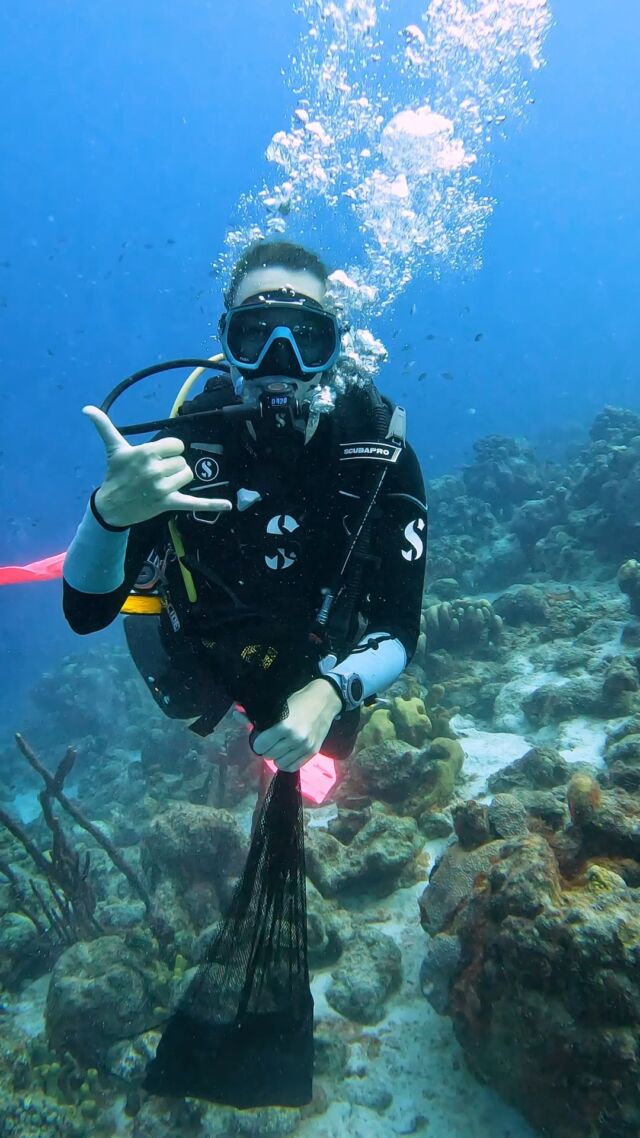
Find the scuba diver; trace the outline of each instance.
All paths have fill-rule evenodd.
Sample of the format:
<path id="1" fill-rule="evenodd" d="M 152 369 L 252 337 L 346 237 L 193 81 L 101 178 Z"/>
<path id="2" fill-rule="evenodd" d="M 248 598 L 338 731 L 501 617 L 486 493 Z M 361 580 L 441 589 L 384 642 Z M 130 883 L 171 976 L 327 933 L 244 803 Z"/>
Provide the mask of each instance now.
<path id="1" fill-rule="evenodd" d="M 64 561 L 64 613 L 73 630 L 83 635 L 110 625 L 131 596 L 156 615 L 129 615 L 124 626 L 131 655 L 156 702 L 171 717 L 194 720 L 190 729 L 207 736 L 234 702 L 242 707 L 251 726 L 250 748 L 283 770 L 294 772 L 317 753 L 345 759 L 355 745 L 361 706 L 397 679 L 414 653 L 419 633 L 426 550 L 427 518 L 423 480 L 417 458 L 405 439 L 405 414 L 367 382 L 334 382 L 341 349 L 341 327 L 325 301 L 328 271 L 316 254 L 285 241 L 260 241 L 249 246 L 233 270 L 219 329 L 226 370 L 208 381 L 202 393 L 183 403 L 154 441 L 131 446 L 103 409 L 84 407 L 105 446 L 107 474 L 92 497 Z"/>

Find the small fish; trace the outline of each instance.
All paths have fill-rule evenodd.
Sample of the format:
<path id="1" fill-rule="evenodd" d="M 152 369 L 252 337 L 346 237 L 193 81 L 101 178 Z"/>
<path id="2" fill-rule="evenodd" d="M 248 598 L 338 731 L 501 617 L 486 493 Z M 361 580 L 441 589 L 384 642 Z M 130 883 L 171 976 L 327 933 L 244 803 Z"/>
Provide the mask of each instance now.
<path id="1" fill-rule="evenodd" d="M 0 301 L 0 308 L 6 309 L 8 307 L 8 303 L 6 298 L 1 296 Z"/>
<path id="2" fill-rule="evenodd" d="M 219 270 L 215 268 L 213 268 L 209 271 L 208 275 L 213 278 L 216 278 L 219 274 Z"/>
<path id="3" fill-rule="evenodd" d="M 436 338 L 435 334 L 427 334 L 425 337 L 426 340 L 432 341 Z"/>
<path id="4" fill-rule="evenodd" d="M 411 316 L 415 316 L 417 312 L 417 304 L 413 303 L 415 304 L 412 304 L 410 310 L 410 314 Z"/>
<path id="5" fill-rule="evenodd" d="M 442 378 L 446 380 L 453 380 L 454 378 L 453 374 L 447 371 L 444 371 L 440 373 Z"/>
<path id="6" fill-rule="evenodd" d="M 461 310 L 460 314 L 469 314 L 470 312 L 470 307 L 466 304 Z"/>
<path id="7" fill-rule="evenodd" d="M 423 371 L 418 377 L 419 382 L 424 380 L 428 378 L 428 373 L 427 371 Z"/>
<path id="8" fill-rule="evenodd" d="M 7 261 L 3 261 L 1 262 L 0 263 L 0 267 L 7 269 L 11 267 L 11 262 Z"/>
<path id="9" fill-rule="evenodd" d="M 146 249 L 153 249 L 154 247 L 155 246 L 151 243 L 144 243 L 144 246 L 142 246 Z"/>
<path id="10" fill-rule="evenodd" d="M 403 373 L 404 371 L 405 373 L 415 367 L 415 361 L 409 361 L 404 365 L 403 369 Z"/>
<path id="11" fill-rule="evenodd" d="M 52 358 L 55 354 L 54 350 L 49 347 L 50 348 L 47 348 L 48 355 Z"/>
<path id="12" fill-rule="evenodd" d="M 166 240 L 166 244 L 170 246 L 172 246 L 176 244 L 176 240 L 172 238 L 167 238 Z"/>
<path id="13" fill-rule="evenodd" d="M 482 341 L 483 337 L 483 334 L 484 333 L 480 332 L 476 334 L 474 338 L 474 342 L 478 343 L 478 342 Z"/>
<path id="14" fill-rule="evenodd" d="M 399 331 L 397 328 L 392 334 L 392 339 L 396 339 L 399 333 Z"/>
<path id="15" fill-rule="evenodd" d="M 477 413 L 476 408 L 472 407 L 469 407 L 467 411 L 468 414 L 473 416 Z"/>
<path id="16" fill-rule="evenodd" d="M 124 253 L 120 253 L 118 257 L 118 263 L 121 263 L 123 259 L 124 255 Z"/>
<path id="17" fill-rule="evenodd" d="M 402 345 L 401 351 L 404 351 L 402 352 L 409 350 L 411 346 L 410 343 L 404 343 L 406 344 Z"/>

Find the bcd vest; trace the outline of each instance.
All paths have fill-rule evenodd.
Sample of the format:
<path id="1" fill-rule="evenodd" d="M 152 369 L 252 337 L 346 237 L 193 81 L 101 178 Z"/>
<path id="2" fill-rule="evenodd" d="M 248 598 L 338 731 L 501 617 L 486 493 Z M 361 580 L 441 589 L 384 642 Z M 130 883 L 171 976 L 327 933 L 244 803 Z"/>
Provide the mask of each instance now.
<path id="1" fill-rule="evenodd" d="M 245 423 L 209 418 L 206 426 L 176 421 L 176 434 L 184 440 L 187 460 L 195 476 L 187 492 L 205 497 L 231 498 L 234 508 L 231 512 L 182 514 L 177 519 L 179 557 L 167 558 L 166 576 L 170 608 L 163 618 L 168 640 L 177 632 L 202 642 L 225 627 L 248 621 L 276 621 L 279 626 L 312 626 L 325 592 L 335 580 L 372 484 L 383 426 L 389 422 L 389 409 L 375 389 L 356 389 L 338 397 L 334 410 L 322 416 L 316 433 L 306 447 L 301 433 L 288 432 L 283 439 L 254 440 Z M 360 550 L 358 563 L 350 567 L 350 588 L 343 589 L 332 632 L 326 632 L 333 648 L 351 644 L 359 629 L 357 613 L 366 610 L 367 583 L 376 565 L 363 565 L 367 553 Z M 184 406 L 186 412 L 213 410 L 236 400 L 230 382 L 215 377 L 202 394 Z M 183 570 L 191 575 L 197 598 L 188 599 Z"/>

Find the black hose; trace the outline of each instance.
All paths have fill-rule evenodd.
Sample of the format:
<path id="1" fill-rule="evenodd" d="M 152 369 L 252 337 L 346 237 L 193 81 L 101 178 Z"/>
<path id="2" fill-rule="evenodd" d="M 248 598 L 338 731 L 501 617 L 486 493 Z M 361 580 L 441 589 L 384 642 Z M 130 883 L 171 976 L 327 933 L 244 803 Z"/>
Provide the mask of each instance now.
<path id="1" fill-rule="evenodd" d="M 186 367 L 201 367 L 207 370 L 216 370 L 229 373 L 230 369 L 227 364 L 213 362 L 207 359 L 199 358 L 184 358 L 151 365 L 133 373 L 122 381 L 109 392 L 99 408 L 107 415 L 115 401 L 127 390 L 136 383 L 155 374 Z"/>

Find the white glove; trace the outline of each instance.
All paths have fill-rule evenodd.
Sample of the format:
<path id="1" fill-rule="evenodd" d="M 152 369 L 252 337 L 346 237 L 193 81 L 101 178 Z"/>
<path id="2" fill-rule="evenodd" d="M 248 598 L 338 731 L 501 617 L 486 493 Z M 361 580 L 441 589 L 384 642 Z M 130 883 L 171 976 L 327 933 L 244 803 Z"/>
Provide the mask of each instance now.
<path id="1" fill-rule="evenodd" d="M 229 500 L 192 496 L 180 493 L 181 488 L 193 480 L 193 474 L 183 456 L 185 448 L 181 440 L 169 437 L 135 446 L 130 445 L 103 411 L 94 406 L 86 406 L 83 410 L 93 423 L 105 447 L 107 462 L 106 476 L 95 497 L 95 505 L 101 517 L 109 526 L 126 527 L 148 520 L 162 513 L 179 511 L 218 512 L 230 510 L 233 506 Z"/>

